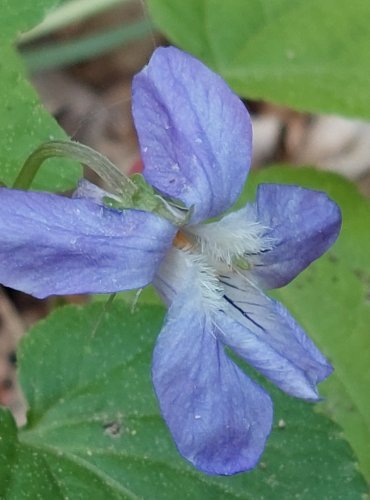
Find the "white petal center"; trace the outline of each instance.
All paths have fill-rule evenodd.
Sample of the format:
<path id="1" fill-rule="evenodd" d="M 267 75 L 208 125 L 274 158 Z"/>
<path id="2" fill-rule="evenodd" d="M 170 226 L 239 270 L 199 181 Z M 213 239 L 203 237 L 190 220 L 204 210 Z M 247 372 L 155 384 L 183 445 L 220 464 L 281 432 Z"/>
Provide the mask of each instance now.
<path id="1" fill-rule="evenodd" d="M 265 236 L 266 228 L 255 220 L 252 213 L 247 208 L 230 214 L 219 221 L 207 224 L 202 224 L 186 228 L 186 232 L 188 239 L 193 240 L 200 253 L 208 257 L 209 260 L 216 269 L 223 271 L 228 268 L 230 270 L 243 260 L 247 266 L 249 256 L 258 254 L 271 248 L 272 240 Z"/>
<path id="2" fill-rule="evenodd" d="M 174 297 L 191 281 L 194 289 L 194 303 L 204 308 L 205 312 L 223 309 L 224 286 L 220 277 L 224 274 L 237 272 L 240 261 L 248 263 L 248 255 L 254 255 L 267 248 L 271 242 L 264 237 L 265 228 L 256 222 L 243 210 L 229 215 L 218 222 L 185 227 L 177 233 L 173 243 L 174 247 L 170 251 L 160 268 L 154 283 L 159 292 L 167 303 L 171 303 Z"/>

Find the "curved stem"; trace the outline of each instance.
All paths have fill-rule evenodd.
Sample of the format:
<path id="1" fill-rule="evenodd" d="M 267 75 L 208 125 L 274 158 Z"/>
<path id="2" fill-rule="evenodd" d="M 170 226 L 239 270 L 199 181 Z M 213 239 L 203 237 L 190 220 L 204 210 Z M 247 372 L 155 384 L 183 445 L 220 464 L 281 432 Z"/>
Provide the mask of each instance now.
<path id="1" fill-rule="evenodd" d="M 167 200 L 162 196 L 156 193 L 154 189 L 140 176 L 133 180 L 120 171 L 111 161 L 101 154 L 89 147 L 79 143 L 70 141 L 51 141 L 41 145 L 28 157 L 23 166 L 13 185 L 14 189 L 28 190 L 39 169 L 45 160 L 55 157 L 62 157 L 75 160 L 89 167 L 107 183 L 109 192 L 118 198 L 106 196 L 103 200 L 108 207 L 119 209 L 136 209 L 155 213 L 168 220 L 175 225 L 180 226 L 187 222 L 191 214 L 191 210 L 172 200 Z"/>
<path id="2" fill-rule="evenodd" d="M 43 162 L 50 158 L 57 157 L 62 157 L 75 160 L 89 167 L 108 183 L 110 190 L 116 194 L 132 196 L 137 190 L 137 188 L 130 178 L 124 174 L 106 157 L 89 147 L 79 143 L 70 141 L 51 141 L 41 145 L 28 157 L 14 183 L 12 188 L 25 190 L 29 189 L 37 173 Z"/>

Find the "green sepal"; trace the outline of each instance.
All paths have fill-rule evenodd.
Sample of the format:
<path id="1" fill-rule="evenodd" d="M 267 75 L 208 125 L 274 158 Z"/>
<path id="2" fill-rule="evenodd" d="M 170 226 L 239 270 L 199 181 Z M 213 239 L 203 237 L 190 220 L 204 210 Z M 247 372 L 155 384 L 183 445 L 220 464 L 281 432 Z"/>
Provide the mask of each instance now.
<path id="1" fill-rule="evenodd" d="M 190 218 L 192 211 L 186 208 L 181 201 L 172 199 L 167 199 L 156 191 L 144 178 L 141 174 L 133 174 L 130 178 L 131 182 L 136 188 L 132 194 L 123 194 L 112 198 L 108 196 L 103 198 L 104 204 L 110 208 L 119 209 L 132 209 L 141 210 L 154 213 L 168 220 L 175 225 L 180 226 L 184 225 Z"/>

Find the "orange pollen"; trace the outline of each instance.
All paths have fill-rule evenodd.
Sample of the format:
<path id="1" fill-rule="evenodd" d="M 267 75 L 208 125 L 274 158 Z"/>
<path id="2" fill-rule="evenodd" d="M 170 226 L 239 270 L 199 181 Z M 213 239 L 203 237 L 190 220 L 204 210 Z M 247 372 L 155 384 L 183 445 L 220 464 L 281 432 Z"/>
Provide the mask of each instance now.
<path id="1" fill-rule="evenodd" d="M 177 248 L 181 250 L 188 250 L 192 249 L 193 245 L 193 244 L 182 231 L 178 231 L 173 241 L 173 245 Z"/>

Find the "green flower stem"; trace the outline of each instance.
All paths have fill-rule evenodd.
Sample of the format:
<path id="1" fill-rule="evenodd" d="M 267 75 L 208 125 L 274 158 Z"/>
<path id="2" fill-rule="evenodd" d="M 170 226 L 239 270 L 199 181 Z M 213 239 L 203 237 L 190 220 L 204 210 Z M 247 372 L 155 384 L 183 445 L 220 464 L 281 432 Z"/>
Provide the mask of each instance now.
<path id="1" fill-rule="evenodd" d="M 25 190 L 29 189 L 37 173 L 43 162 L 50 158 L 57 157 L 62 157 L 75 160 L 89 167 L 101 177 L 109 186 L 114 193 L 120 196 L 124 195 L 131 197 L 136 193 L 138 189 L 128 176 L 124 174 L 106 157 L 87 146 L 76 142 L 68 141 L 51 141 L 42 144 L 28 157 L 13 185 L 13 188 Z"/>
<path id="2" fill-rule="evenodd" d="M 137 174 L 130 178 L 123 173 L 106 157 L 89 147 L 73 141 L 52 141 L 42 144 L 28 157 L 13 185 L 13 189 L 29 190 L 33 180 L 44 161 L 51 158 L 62 157 L 77 161 L 89 167 L 106 182 L 112 197 L 106 196 L 103 200 L 106 206 L 120 210 L 133 209 L 155 213 L 168 220 L 174 225 L 182 226 L 192 213 L 178 201 L 171 199 L 167 200 L 148 184 L 142 176 Z"/>

